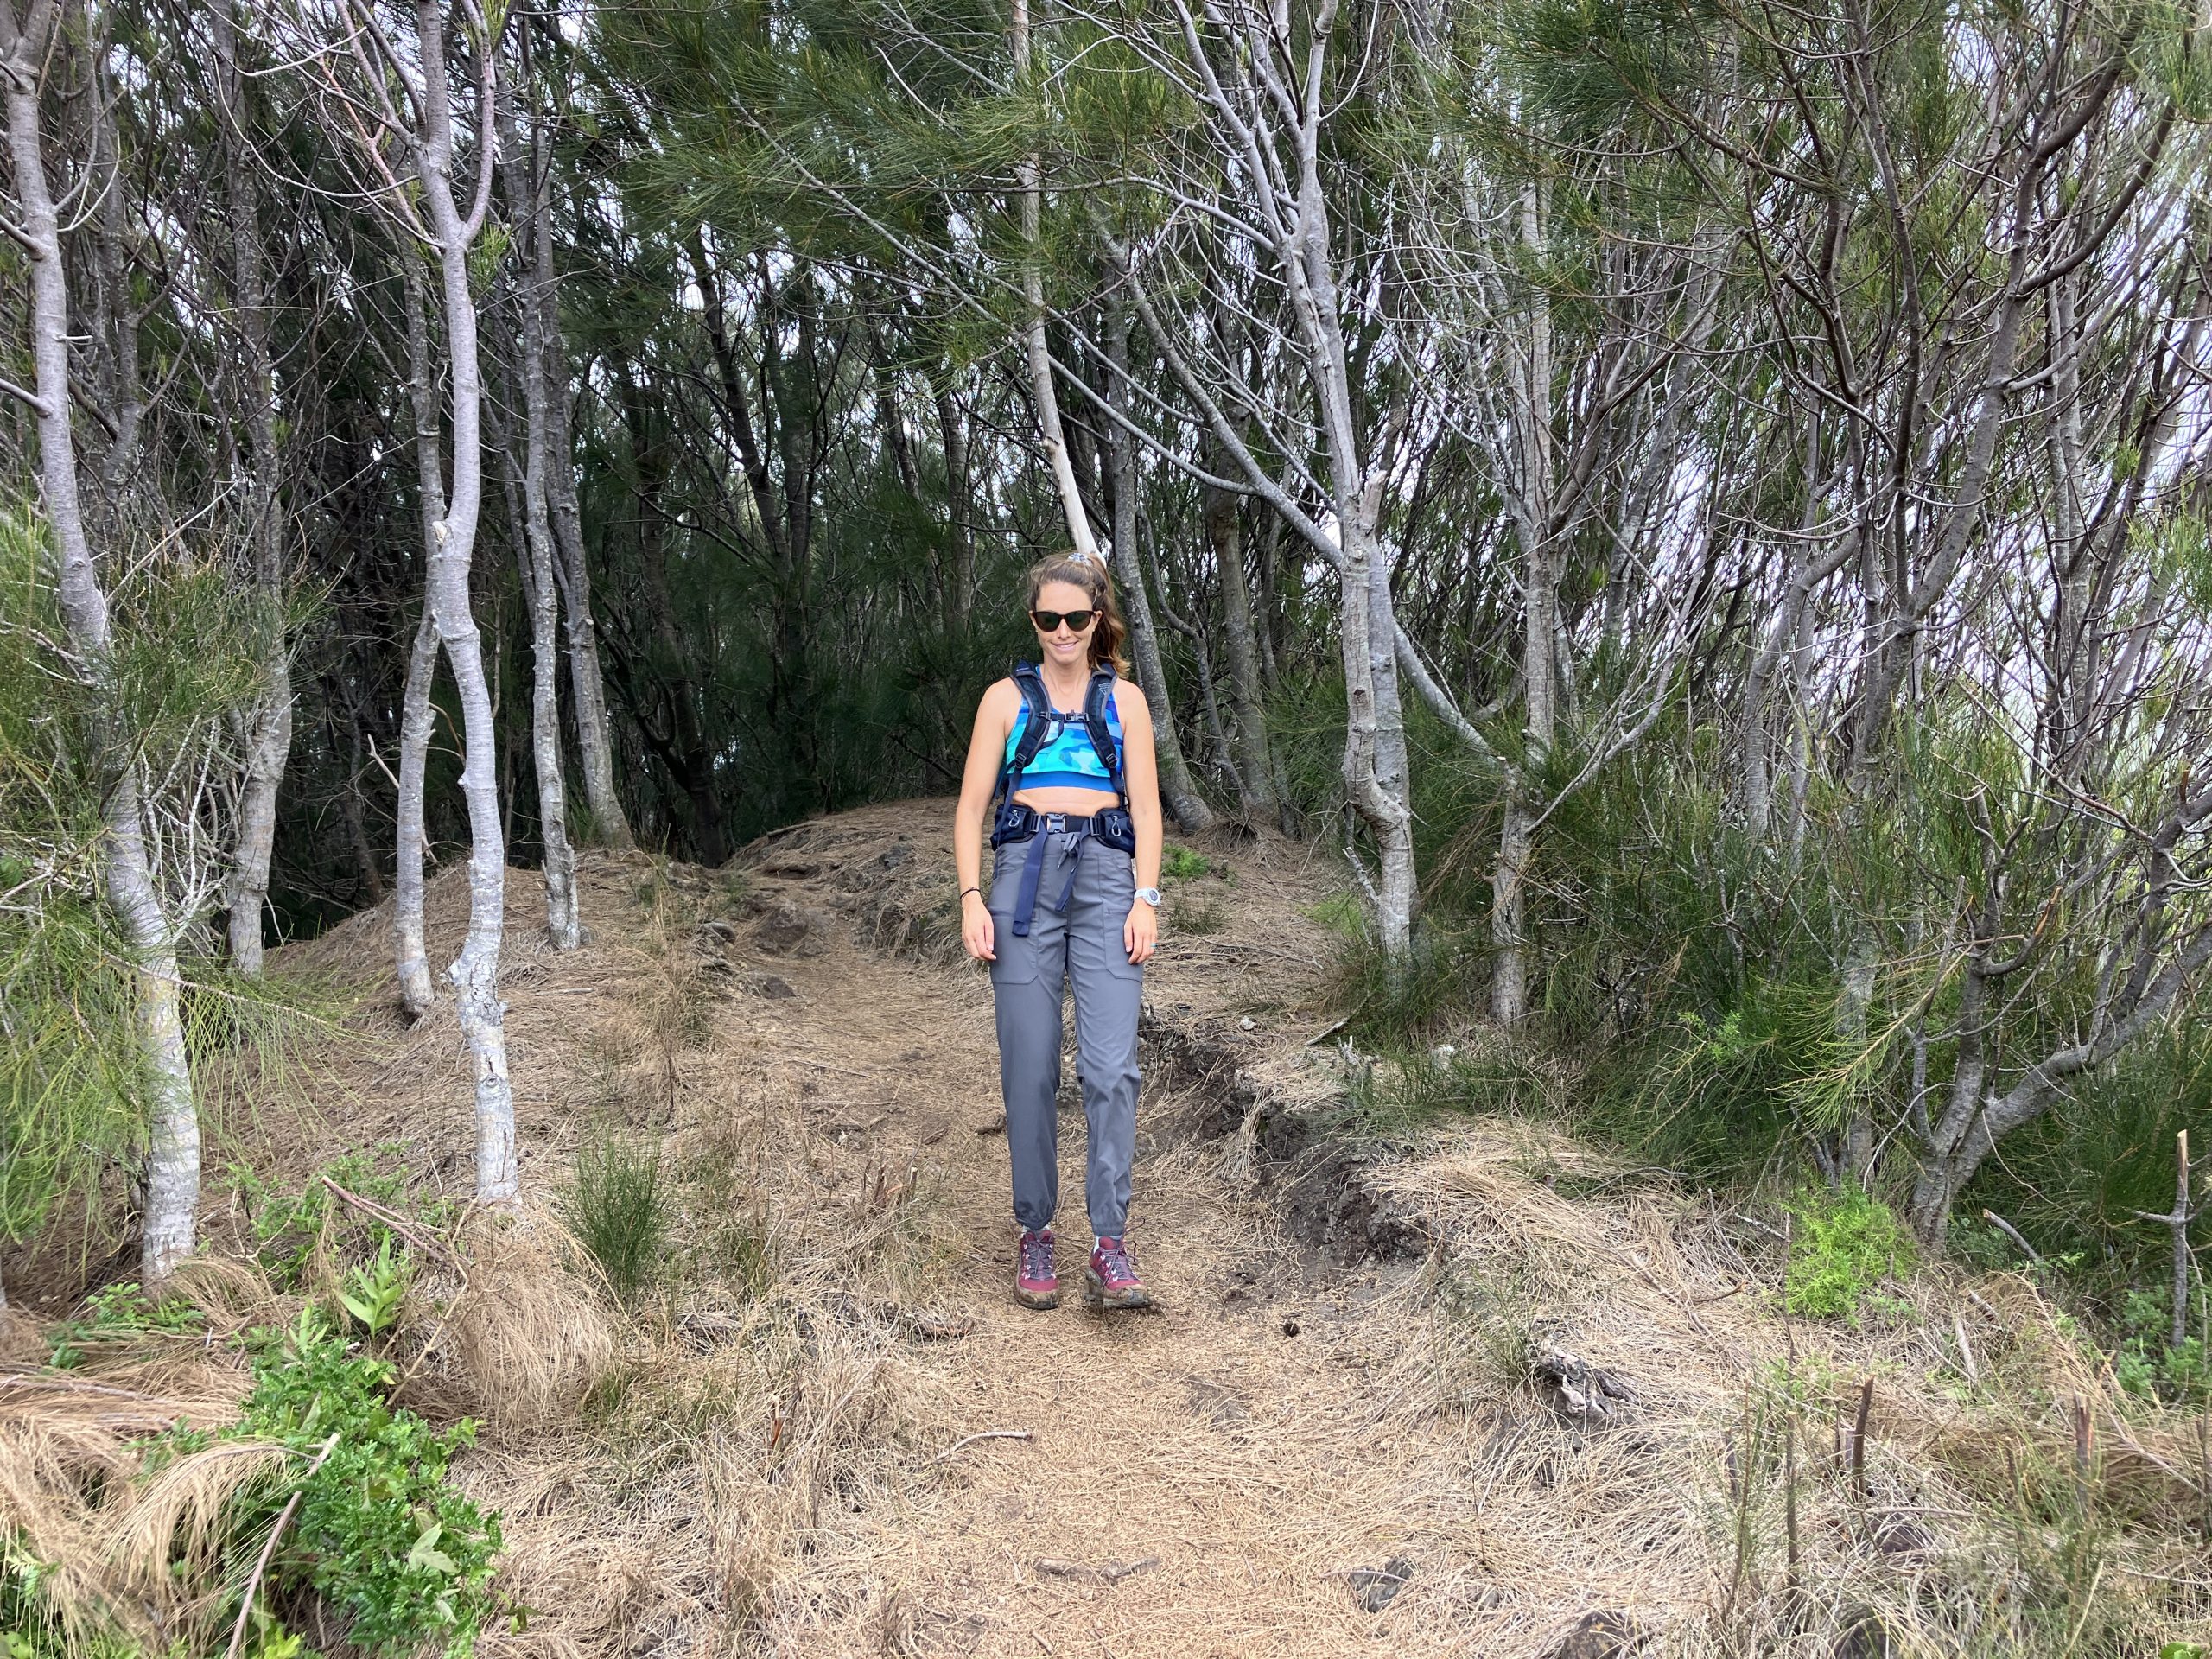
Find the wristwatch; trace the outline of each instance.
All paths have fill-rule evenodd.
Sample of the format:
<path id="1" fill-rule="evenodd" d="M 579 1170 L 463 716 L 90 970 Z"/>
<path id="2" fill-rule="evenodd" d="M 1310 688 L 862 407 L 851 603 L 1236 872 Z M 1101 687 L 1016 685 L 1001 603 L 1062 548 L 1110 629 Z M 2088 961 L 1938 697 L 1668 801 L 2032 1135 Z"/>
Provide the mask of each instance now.
<path id="1" fill-rule="evenodd" d="M 1135 890 L 1134 897 L 1157 909 L 1161 904 L 1161 895 L 1158 887 L 1141 887 Z"/>

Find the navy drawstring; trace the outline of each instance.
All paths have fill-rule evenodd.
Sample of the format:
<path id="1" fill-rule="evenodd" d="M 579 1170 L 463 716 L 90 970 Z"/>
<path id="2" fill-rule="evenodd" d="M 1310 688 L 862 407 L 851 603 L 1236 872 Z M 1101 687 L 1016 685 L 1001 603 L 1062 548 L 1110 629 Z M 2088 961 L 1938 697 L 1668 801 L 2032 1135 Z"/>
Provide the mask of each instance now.
<path id="1" fill-rule="evenodd" d="M 1053 833 L 1066 833 L 1072 837 L 1068 875 L 1058 902 L 1052 906 L 1054 913 L 1065 916 L 1071 902 L 1084 845 L 1096 833 L 1092 818 L 1082 818 L 1071 824 L 1062 814 L 1042 815 L 1030 844 L 1017 887 L 1013 927 L 1014 937 L 1028 937 L 1041 881 L 1046 843 Z"/>

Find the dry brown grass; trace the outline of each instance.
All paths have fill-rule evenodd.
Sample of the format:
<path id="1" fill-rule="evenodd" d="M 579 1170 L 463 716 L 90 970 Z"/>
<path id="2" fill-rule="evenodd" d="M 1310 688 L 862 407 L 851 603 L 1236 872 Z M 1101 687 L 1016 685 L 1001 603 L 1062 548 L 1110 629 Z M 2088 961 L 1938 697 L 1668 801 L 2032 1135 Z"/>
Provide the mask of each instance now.
<path id="1" fill-rule="evenodd" d="M 1496 1117 L 1400 1135 L 1380 1162 L 1342 1167 L 1423 1244 L 1408 1260 L 1343 1266 L 1286 1230 L 1293 1210 L 1250 1104 L 1294 1116 L 1343 1105 L 1343 1068 L 1309 1047 L 1330 943 L 1307 915 L 1329 874 L 1272 836 L 1218 844 L 1236 879 L 1205 878 L 1224 925 L 1167 939 L 1147 997 L 1163 1030 L 1206 1024 L 1217 1063 L 1185 1101 L 1150 1088 L 1132 1235 L 1165 1311 L 1136 1322 L 1024 1313 L 1002 1295 L 1007 1233 L 987 983 L 945 946 L 945 851 L 899 806 L 801 825 L 747 855 L 747 885 L 639 856 L 584 861 L 585 950 L 556 958 L 532 938 L 533 878 L 515 873 L 505 993 L 530 1212 L 467 1217 L 414 1253 L 416 1279 L 391 1348 L 421 1409 L 485 1417 L 486 1437 L 455 1466 L 474 1496 L 505 1515 L 504 1588 L 534 1611 L 525 1630 L 486 1637 L 486 1652 L 1207 1656 L 1541 1656 L 1594 1613 L 1625 1614 L 1656 1655 L 2152 1655 L 2161 1640 L 2207 1640 L 2203 1453 L 2195 1422 L 2124 1399 L 2032 1286 L 1926 1271 L 1855 1328 L 1783 1318 L 1776 1243 L 1739 1211 L 1648 1179 L 1539 1123 Z M 414 1198 L 466 1199 L 468 1089 L 448 1012 L 404 1031 L 377 994 L 313 1116 L 255 1125 L 264 1173 L 295 1185 L 344 1147 L 391 1141 Z M 550 1214 L 578 1147 L 613 1132 L 658 1143 L 677 1204 L 664 1275 L 620 1311 Z M 131 1402 L 86 1431 L 64 1409 L 18 1431 L 1 1392 L 0 1515 L 54 1541 L 111 1535 L 50 1495 L 128 1461 Z M 1564 1350 L 1618 1376 L 1634 1396 L 1613 1426 L 1573 1421 L 1531 1373 L 1543 1351 Z M 193 1291 L 223 1331 L 297 1313 L 247 1268 L 210 1266 Z M 365 991 L 389 979 L 380 917 L 366 917 L 296 953 Z M 142 1512 L 147 1538 L 190 1539 L 203 1500 L 185 1491 Z M 1384 1612 L 1361 1605 L 1353 1573 L 1400 1558 L 1414 1570 Z M 353 1217 L 325 1238 L 308 1287 L 334 1281 L 367 1239 Z M 1064 1118 L 1064 1237 L 1081 1230 L 1080 1116 Z M 466 892 L 448 875 L 430 893 L 433 953 L 458 942 Z M 181 1388 L 205 1354 L 142 1352 L 140 1380 Z M 763 943 L 764 918 L 808 920 L 800 947 Z M 1863 1451 L 1848 1446 L 1866 1378 L 1875 1382 Z M 1224 1119 L 1247 1126 L 1242 1144 L 1191 1132 Z"/>
<path id="2" fill-rule="evenodd" d="M 518 1215 L 479 1213 L 463 1237 L 467 1280 L 442 1314 L 459 1365 L 460 1405 L 504 1435 L 535 1431 L 573 1417 L 588 1394 L 613 1373 L 620 1339 L 607 1300 L 567 1267 L 588 1259 L 579 1245 L 539 1206 Z"/>

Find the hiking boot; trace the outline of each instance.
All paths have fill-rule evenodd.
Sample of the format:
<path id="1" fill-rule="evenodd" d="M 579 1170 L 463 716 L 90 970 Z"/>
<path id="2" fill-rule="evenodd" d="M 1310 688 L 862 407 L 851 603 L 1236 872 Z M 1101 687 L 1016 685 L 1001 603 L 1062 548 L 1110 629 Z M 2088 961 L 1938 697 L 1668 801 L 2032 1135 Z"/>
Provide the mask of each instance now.
<path id="1" fill-rule="evenodd" d="M 1054 1235 L 1049 1229 L 1023 1231 L 1020 1241 L 1014 1294 L 1018 1301 L 1033 1309 L 1048 1310 L 1058 1306 L 1060 1297 L 1059 1281 L 1053 1265 Z"/>
<path id="2" fill-rule="evenodd" d="M 1122 1238 L 1101 1237 L 1088 1262 L 1085 1277 L 1085 1301 L 1092 1308 L 1149 1309 L 1154 1304 L 1137 1272 Z"/>

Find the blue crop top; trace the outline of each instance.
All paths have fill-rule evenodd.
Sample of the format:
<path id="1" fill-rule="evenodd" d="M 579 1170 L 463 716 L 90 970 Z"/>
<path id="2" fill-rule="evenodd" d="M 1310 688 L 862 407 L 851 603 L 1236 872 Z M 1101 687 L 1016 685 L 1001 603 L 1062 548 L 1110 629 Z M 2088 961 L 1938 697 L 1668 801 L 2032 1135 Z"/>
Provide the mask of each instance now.
<path id="1" fill-rule="evenodd" d="M 1021 789 L 1065 787 L 1115 793 L 1114 781 L 1093 744 L 1080 709 L 1071 715 L 1055 711 L 1053 728 L 1021 776 Z M 1018 711 L 1007 738 L 1001 773 L 1009 770 L 1031 713 L 1026 700 Z M 1123 732 L 1113 696 L 1109 693 L 1105 706 L 1106 721 L 1113 740 L 1117 764 L 1123 759 Z"/>

